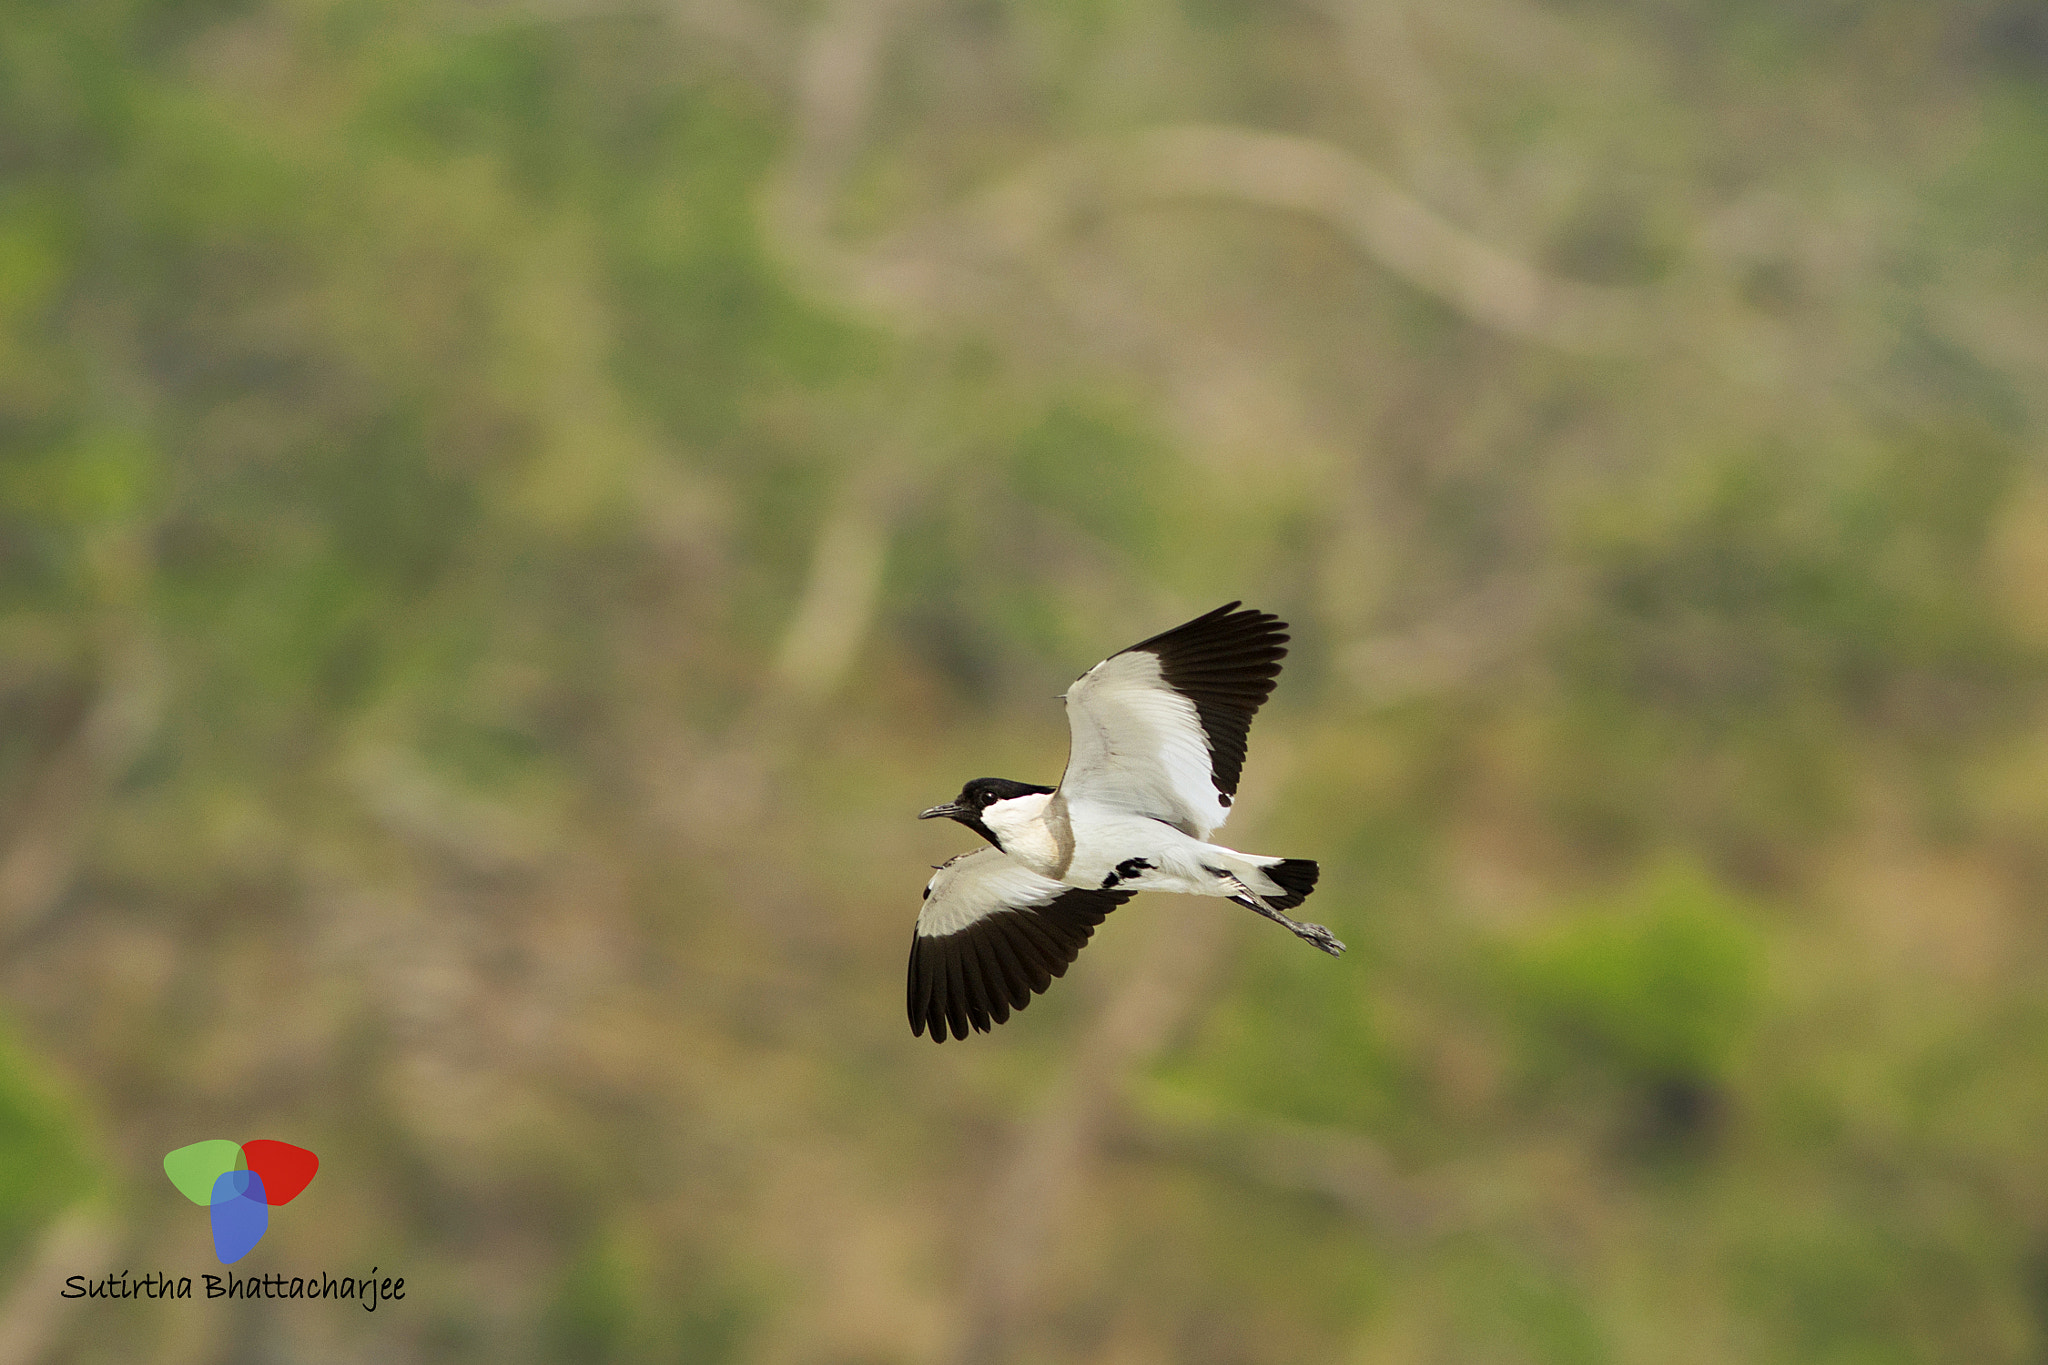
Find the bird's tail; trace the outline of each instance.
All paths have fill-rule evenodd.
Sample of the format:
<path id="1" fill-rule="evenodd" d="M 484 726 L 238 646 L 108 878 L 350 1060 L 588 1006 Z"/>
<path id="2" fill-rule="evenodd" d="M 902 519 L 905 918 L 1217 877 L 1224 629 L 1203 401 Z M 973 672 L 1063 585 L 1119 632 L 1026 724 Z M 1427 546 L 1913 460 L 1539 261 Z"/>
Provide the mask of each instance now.
<path id="1" fill-rule="evenodd" d="M 1301 905 L 1313 891 L 1319 876 L 1319 867 L 1315 861 L 1303 859 L 1260 859 L 1256 864 L 1259 871 L 1280 889 L 1281 895 L 1275 895 L 1258 887 L 1259 893 L 1273 909 L 1286 910 Z"/>

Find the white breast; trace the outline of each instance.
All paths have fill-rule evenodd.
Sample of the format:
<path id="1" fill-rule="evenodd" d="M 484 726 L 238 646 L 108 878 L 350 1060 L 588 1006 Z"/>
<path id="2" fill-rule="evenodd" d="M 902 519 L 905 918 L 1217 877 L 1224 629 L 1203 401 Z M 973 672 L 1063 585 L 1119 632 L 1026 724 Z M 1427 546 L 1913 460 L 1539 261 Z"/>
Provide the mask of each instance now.
<path id="1" fill-rule="evenodd" d="M 982 820 L 997 837 L 1004 852 L 1035 871 L 1057 879 L 1064 870 L 1065 859 L 1055 837 L 1044 817 L 1051 796 L 1041 793 L 1032 793 L 992 804 L 983 811 Z"/>

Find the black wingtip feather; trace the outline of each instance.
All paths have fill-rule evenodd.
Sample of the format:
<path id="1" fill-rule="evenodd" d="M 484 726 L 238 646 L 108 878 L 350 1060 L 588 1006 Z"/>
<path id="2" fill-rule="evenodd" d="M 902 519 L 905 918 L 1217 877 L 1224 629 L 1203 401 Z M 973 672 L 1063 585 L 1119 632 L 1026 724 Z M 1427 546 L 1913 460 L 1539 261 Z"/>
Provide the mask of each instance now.
<path id="1" fill-rule="evenodd" d="M 907 978 L 907 1009 L 912 1032 L 942 1044 L 948 1036 L 964 1040 L 971 1031 L 988 1032 L 1049 987 L 1065 971 L 1109 913 L 1136 893 L 1076 888 L 1068 890 L 1047 906 L 999 911 L 946 936 L 913 936 Z"/>
<path id="2" fill-rule="evenodd" d="M 1286 623 L 1271 613 L 1241 608 L 1241 602 L 1233 601 L 1131 647 L 1129 652 L 1148 651 L 1157 655 L 1163 681 L 1194 703 L 1209 746 L 1213 783 L 1226 804 L 1236 793 L 1245 756 L 1249 726 L 1258 709 L 1274 690 L 1289 639 Z"/>
<path id="3" fill-rule="evenodd" d="M 914 934 L 908 963 L 906 993 L 908 1019 L 914 1036 L 922 1036 L 924 1032 L 924 1014 L 926 1006 L 923 989 L 924 979 L 920 971 L 921 941 Z"/>

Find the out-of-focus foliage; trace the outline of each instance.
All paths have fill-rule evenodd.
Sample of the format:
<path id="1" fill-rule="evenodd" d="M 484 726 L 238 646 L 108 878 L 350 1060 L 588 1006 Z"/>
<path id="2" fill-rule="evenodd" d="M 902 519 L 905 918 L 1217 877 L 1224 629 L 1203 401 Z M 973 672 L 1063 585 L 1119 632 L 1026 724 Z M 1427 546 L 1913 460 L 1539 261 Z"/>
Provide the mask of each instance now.
<path id="1" fill-rule="evenodd" d="M 19 1284 L 0 1341 L 65 1360 L 1049 1361 L 2020 1364 L 2048 1352 L 2048 709 L 2048 10 L 2037 0 L 1614 4 L 1601 0 L 828 0 L 0 0 L 0 1001 L 0 1267 Z M 901 967 L 922 870 L 964 845 L 911 815 L 981 773 L 1050 781 L 1066 742 L 1054 695 L 1105 652 L 1234 596 L 1290 619 L 1294 654 L 1255 735 L 1231 843 L 1322 862 L 1312 913 L 1353 946 L 1334 962 L 1229 906 L 1145 897 L 1112 918 L 1065 981 L 994 1035 L 935 1049 L 903 1025 Z M 409 1297 L 372 1315 L 285 1304 L 69 1305 L 34 1275 L 214 1271 L 205 1222 L 160 1176 L 161 1153 L 202 1138 L 283 1138 L 319 1152 L 322 1171 L 241 1269 L 404 1273 Z M 107 1264 L 64 1264 L 63 1213 L 91 1196 L 114 1208 Z"/>
<path id="2" fill-rule="evenodd" d="M 69 1102 L 12 1039 L 0 1039 L 0 1262 L 20 1269 L 19 1255 L 35 1232 L 71 1204 L 93 1193 L 97 1173 L 92 1138 Z"/>
<path id="3" fill-rule="evenodd" d="M 1676 878 L 1653 885 L 1621 905 L 1564 925 L 1540 941 L 1522 946 L 1508 969 L 1504 997 L 1517 1002 L 1535 1074 L 1554 1083 L 1581 1068 L 1608 1077 L 1647 1109 L 1658 1126 L 1681 1131 L 1711 1122 L 1718 1088 L 1731 1073 L 1753 1027 L 1758 1000 L 1758 948 L 1744 922 L 1711 888 Z"/>

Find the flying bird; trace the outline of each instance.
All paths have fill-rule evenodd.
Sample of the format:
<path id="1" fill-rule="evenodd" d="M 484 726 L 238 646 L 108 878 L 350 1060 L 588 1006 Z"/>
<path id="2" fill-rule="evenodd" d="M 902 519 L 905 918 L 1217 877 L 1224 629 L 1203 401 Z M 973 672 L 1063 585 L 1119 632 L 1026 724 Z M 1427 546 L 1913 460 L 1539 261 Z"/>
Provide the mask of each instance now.
<path id="1" fill-rule="evenodd" d="M 1289 635 L 1278 617 L 1231 603 L 1112 655 L 1083 674 L 1064 694 L 1071 735 L 1068 764 L 1058 788 L 989 777 L 969 781 L 954 800 L 921 812 L 921 819 L 948 817 L 975 831 L 989 844 L 943 863 L 926 886 L 909 956 L 907 1003 L 912 1032 L 940 1042 L 990 1030 L 1061 976 L 1107 915 L 1142 889 L 1227 898 L 1271 919 L 1333 956 L 1345 949 L 1327 928 L 1288 917 L 1315 888 L 1319 867 L 1311 860 L 1253 856 L 1206 841 L 1228 816 L 1237 789 L 1251 720 L 1274 688 Z"/>

